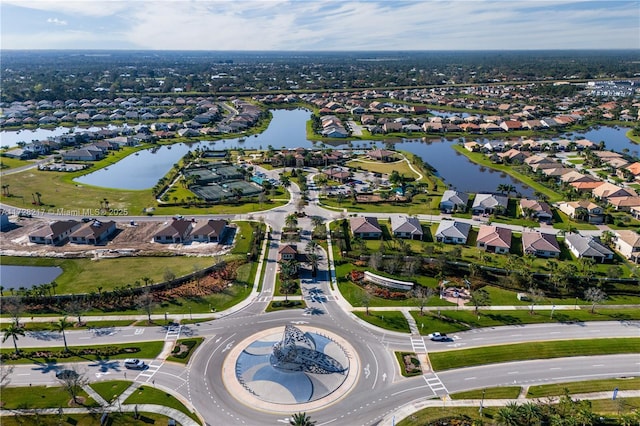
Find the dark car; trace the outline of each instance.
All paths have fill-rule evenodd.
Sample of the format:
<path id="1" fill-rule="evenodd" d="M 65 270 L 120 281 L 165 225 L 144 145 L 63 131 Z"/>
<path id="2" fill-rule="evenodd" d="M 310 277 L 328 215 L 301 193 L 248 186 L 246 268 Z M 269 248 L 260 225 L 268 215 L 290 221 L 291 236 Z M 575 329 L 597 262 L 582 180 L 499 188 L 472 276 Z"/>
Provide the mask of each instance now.
<path id="1" fill-rule="evenodd" d="M 65 369 L 56 372 L 56 378 L 62 380 L 72 379 L 76 379 L 79 375 L 76 371 L 67 369 Z"/>

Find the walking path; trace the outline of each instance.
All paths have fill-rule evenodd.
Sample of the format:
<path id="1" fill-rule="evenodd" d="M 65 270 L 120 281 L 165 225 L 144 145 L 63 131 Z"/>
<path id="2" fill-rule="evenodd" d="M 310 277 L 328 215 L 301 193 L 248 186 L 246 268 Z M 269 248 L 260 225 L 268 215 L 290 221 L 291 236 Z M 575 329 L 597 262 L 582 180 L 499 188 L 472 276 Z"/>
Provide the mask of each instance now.
<path id="1" fill-rule="evenodd" d="M 453 400 L 446 397 L 442 399 L 422 399 L 410 402 L 385 416 L 378 425 L 381 426 L 391 426 L 396 424 L 402 420 L 423 409 L 428 408 L 463 407 L 480 407 L 480 403 L 484 407 L 503 407 L 515 401 L 511 399 L 486 399 L 482 400 L 478 399 L 468 400 Z M 611 399 L 612 392 L 593 392 L 595 393 L 580 394 L 572 395 L 572 398 L 582 400 Z M 640 397 L 640 390 L 630 390 L 628 391 L 619 391 L 617 397 L 620 398 L 633 398 Z M 518 397 L 518 402 L 529 401 L 534 400 Z"/>

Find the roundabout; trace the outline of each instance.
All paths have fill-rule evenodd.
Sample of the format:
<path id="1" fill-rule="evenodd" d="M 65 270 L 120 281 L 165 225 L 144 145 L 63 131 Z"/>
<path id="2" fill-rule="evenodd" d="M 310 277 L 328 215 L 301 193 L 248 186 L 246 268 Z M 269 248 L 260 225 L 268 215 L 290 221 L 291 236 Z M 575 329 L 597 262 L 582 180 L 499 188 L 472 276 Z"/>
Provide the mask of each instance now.
<path id="1" fill-rule="evenodd" d="M 318 327 L 287 326 L 267 329 L 252 335 L 237 344 L 229 353 L 223 363 L 222 379 L 225 387 L 239 402 L 254 409 L 275 413 L 290 413 L 295 405 L 295 410 L 312 411 L 323 408 L 345 397 L 352 389 L 357 382 L 360 362 L 357 353 L 347 340 L 336 334 Z"/>

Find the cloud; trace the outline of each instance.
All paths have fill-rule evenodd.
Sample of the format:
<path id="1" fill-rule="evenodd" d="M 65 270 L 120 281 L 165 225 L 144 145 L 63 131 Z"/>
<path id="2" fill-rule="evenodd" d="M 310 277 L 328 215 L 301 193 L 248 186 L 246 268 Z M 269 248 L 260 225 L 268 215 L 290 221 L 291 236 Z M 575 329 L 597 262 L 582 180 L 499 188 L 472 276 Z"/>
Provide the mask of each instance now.
<path id="1" fill-rule="evenodd" d="M 56 14 L 59 18 L 50 18 L 46 21 L 57 26 L 72 22 L 91 35 L 87 41 L 101 36 L 118 42 L 110 48 L 193 50 L 402 50 L 550 49 L 579 48 L 585 49 L 639 48 L 640 28 L 637 24 L 640 2 L 636 0 L 587 1 L 569 0 L 521 0 L 517 2 L 497 0 L 364 0 L 348 1 L 251 0 L 235 1 L 213 0 L 146 0 L 132 1 L 110 0 L 86 1 L 51 0 L 0 0 L 31 14 Z M 78 39 L 74 46 L 81 44 L 82 40 Z"/>
<path id="2" fill-rule="evenodd" d="M 65 26 L 68 24 L 67 21 L 63 20 L 59 20 L 58 18 L 49 18 L 48 17 L 47 22 L 50 23 L 60 26 Z"/>

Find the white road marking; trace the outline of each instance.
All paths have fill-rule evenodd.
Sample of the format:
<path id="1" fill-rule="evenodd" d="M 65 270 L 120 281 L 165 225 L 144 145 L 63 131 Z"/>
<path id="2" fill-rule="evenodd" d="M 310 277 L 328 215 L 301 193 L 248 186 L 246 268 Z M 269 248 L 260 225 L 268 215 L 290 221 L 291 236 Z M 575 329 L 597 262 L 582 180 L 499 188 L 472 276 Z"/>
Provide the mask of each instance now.
<path id="1" fill-rule="evenodd" d="M 469 378 L 465 378 L 464 380 L 474 380 L 478 377 L 467 377 Z"/>

